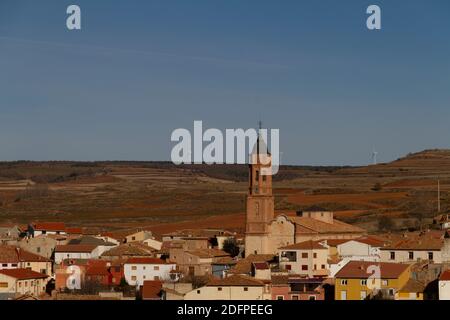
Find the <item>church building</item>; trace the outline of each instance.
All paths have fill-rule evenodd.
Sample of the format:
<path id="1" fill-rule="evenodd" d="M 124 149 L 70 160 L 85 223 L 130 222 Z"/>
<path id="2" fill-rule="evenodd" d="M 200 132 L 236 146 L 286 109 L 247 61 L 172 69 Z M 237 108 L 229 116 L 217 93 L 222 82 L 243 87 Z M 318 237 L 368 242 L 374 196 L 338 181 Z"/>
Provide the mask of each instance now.
<path id="1" fill-rule="evenodd" d="M 288 213 L 275 215 L 274 198 L 272 191 L 271 156 L 263 140 L 260 136 L 252 152 L 249 167 L 249 184 L 246 207 L 245 255 L 258 254 L 276 254 L 278 249 L 285 246 L 310 240 L 341 239 L 351 239 L 358 238 L 366 234 L 366 230 L 334 219 L 333 212 L 317 207 L 313 207 L 293 215 Z"/>

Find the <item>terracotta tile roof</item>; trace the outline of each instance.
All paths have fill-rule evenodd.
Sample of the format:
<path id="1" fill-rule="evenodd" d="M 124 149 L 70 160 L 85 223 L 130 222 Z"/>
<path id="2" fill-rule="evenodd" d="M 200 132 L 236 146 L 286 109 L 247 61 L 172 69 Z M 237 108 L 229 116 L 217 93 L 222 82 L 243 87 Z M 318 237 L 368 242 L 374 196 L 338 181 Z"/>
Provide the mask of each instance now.
<path id="1" fill-rule="evenodd" d="M 106 251 L 101 255 L 107 257 L 108 256 L 112 257 L 119 256 L 117 257 L 124 256 L 152 256 L 155 251 L 154 249 L 148 246 L 138 243 L 132 242 L 134 243 L 129 243 L 120 245 Z"/>
<path id="2" fill-rule="evenodd" d="M 34 230 L 38 230 L 55 231 L 65 231 L 66 229 L 65 223 L 61 222 L 38 222 L 33 225 Z"/>
<path id="3" fill-rule="evenodd" d="M 161 300 L 162 282 L 160 281 L 154 281 L 146 280 L 141 288 L 142 292 L 142 298 L 146 300 Z"/>
<path id="4" fill-rule="evenodd" d="M 263 286 L 264 282 L 260 280 L 248 276 L 242 275 L 232 275 L 232 276 L 221 279 L 212 279 L 212 280 L 208 282 L 206 286 L 259 286 Z"/>
<path id="5" fill-rule="evenodd" d="M 268 263 L 266 262 L 253 262 L 252 264 L 255 269 L 258 270 L 266 270 L 270 269 L 270 267 Z"/>
<path id="6" fill-rule="evenodd" d="M 71 245 L 57 245 L 55 248 L 55 252 L 70 252 L 74 253 L 79 252 L 84 252 L 91 253 L 96 247 L 97 249 L 97 245 L 83 245 L 73 244 Z"/>
<path id="7" fill-rule="evenodd" d="M 407 238 L 403 238 L 399 241 L 395 241 L 380 250 L 439 250 L 443 247 L 444 241 L 443 239 L 432 236 L 411 236 Z"/>
<path id="8" fill-rule="evenodd" d="M 319 241 L 325 243 L 328 245 L 332 247 L 336 247 L 336 246 L 347 242 L 351 240 L 349 239 L 327 239 Z"/>
<path id="9" fill-rule="evenodd" d="M 229 272 L 229 274 L 250 274 L 251 272 L 251 267 L 253 262 L 270 262 L 274 260 L 276 256 L 272 255 L 264 255 L 260 254 L 258 255 L 252 254 L 254 255 L 250 255 L 244 259 L 238 260 L 236 264 Z"/>
<path id="10" fill-rule="evenodd" d="M 400 292 L 415 293 L 421 293 L 424 291 L 425 287 L 425 283 L 422 282 L 414 279 L 409 279 L 407 283 L 399 290 Z"/>
<path id="11" fill-rule="evenodd" d="M 327 250 L 327 248 L 319 242 L 322 242 L 320 241 L 314 241 L 308 240 L 310 241 L 306 241 L 294 244 L 279 248 L 279 249 L 286 250 L 311 250 L 322 249 Z"/>
<path id="12" fill-rule="evenodd" d="M 49 262 L 50 260 L 46 258 L 27 251 L 23 249 L 8 245 L 2 245 L 0 248 L 0 262 L 5 263 L 31 262 Z"/>
<path id="13" fill-rule="evenodd" d="M 305 217 L 289 217 L 289 219 L 296 223 L 297 227 L 296 233 L 317 233 L 321 234 L 334 233 L 364 233 L 365 230 L 355 226 L 333 219 L 333 223 L 327 223 L 313 218 Z"/>
<path id="14" fill-rule="evenodd" d="M 439 280 L 444 281 L 450 281 L 450 270 L 447 270 L 443 272 L 442 273 L 440 276 Z"/>
<path id="15" fill-rule="evenodd" d="M 271 277 L 272 285 L 275 286 L 288 285 L 289 277 L 288 275 L 272 275 Z"/>
<path id="16" fill-rule="evenodd" d="M 83 232 L 82 233 L 82 228 L 76 227 L 67 227 L 66 230 L 67 233 L 70 234 L 82 234 Z"/>
<path id="17" fill-rule="evenodd" d="M 47 278 L 48 276 L 44 274 L 32 271 L 33 270 L 25 269 L 2 269 L 4 270 L 0 270 L 0 274 L 2 274 L 21 280 L 34 279 Z"/>
<path id="18" fill-rule="evenodd" d="M 131 258 L 127 260 L 125 264 L 167 264 L 164 260 L 157 258 Z"/>
<path id="19" fill-rule="evenodd" d="M 237 260 L 233 259 L 231 256 L 227 256 L 225 257 L 221 257 L 216 259 L 212 264 L 218 265 L 222 264 L 233 265 L 237 264 Z"/>
<path id="20" fill-rule="evenodd" d="M 373 247 L 383 247 L 385 243 L 386 242 L 377 237 L 371 236 L 365 236 L 355 239 L 352 240 L 369 245 Z M 351 241 L 350 239 L 349 241 Z"/>
<path id="21" fill-rule="evenodd" d="M 351 278 L 366 279 L 372 275 L 373 271 L 367 269 L 372 266 L 380 267 L 381 278 L 386 279 L 395 279 L 399 277 L 403 272 L 409 268 L 409 264 L 389 263 L 378 262 L 358 261 L 349 261 L 335 276 L 335 278 Z"/>

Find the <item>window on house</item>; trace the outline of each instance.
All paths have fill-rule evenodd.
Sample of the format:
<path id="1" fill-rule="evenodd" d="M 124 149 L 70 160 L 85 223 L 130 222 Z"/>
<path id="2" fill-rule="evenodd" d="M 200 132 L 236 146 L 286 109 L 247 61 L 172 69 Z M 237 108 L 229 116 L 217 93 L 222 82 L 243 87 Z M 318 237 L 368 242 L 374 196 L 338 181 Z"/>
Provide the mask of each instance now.
<path id="1" fill-rule="evenodd" d="M 433 252 L 428 252 L 428 260 L 433 260 L 434 258 Z"/>
<path id="2" fill-rule="evenodd" d="M 309 253 L 306 252 L 302 253 L 302 258 L 308 258 L 308 254 Z"/>
<path id="3" fill-rule="evenodd" d="M 284 300 L 284 296 L 280 295 L 277 295 L 276 298 L 278 300 Z"/>
<path id="4" fill-rule="evenodd" d="M 389 291 L 389 295 L 392 296 L 395 294 L 394 289 L 390 288 Z"/>
<path id="5" fill-rule="evenodd" d="M 244 287 L 243 291 L 244 289 L 244 291 L 248 291 L 248 287 Z"/>
<path id="6" fill-rule="evenodd" d="M 19 265 L 15 263 L 14 264 L 13 262 L 12 267 L 17 267 Z"/>
<path id="7" fill-rule="evenodd" d="M 26 280 L 24 283 L 25 288 L 26 287 L 28 287 L 28 282 Z"/>
<path id="8" fill-rule="evenodd" d="M 2 267 L 7 267 L 9 265 L 7 264 L 2 264 Z"/>
<path id="9" fill-rule="evenodd" d="M 347 285 L 348 281 L 346 279 L 342 279 L 341 281 L 341 285 Z"/>
<path id="10" fill-rule="evenodd" d="M 323 264 L 322 263 L 321 268 L 322 270 L 326 268 L 327 267 Z"/>
<path id="11" fill-rule="evenodd" d="M 390 252 L 390 260 L 395 260 L 395 252 L 391 251 L 393 252 Z"/>
<path id="12" fill-rule="evenodd" d="M 362 286 L 366 286 L 367 284 L 367 280 L 361 280 L 360 283 Z"/>
<path id="13" fill-rule="evenodd" d="M 200 290 L 197 290 L 197 294 L 200 294 Z"/>
<path id="14" fill-rule="evenodd" d="M 144 274 L 143 279 L 146 279 L 146 276 Z"/>
<path id="15" fill-rule="evenodd" d="M 411 251 L 409 253 L 409 260 L 414 260 L 414 253 L 415 252 Z"/>
<path id="16" fill-rule="evenodd" d="M 154 276 L 154 280 L 156 281 L 160 280 L 160 277 L 158 276 Z"/>
<path id="17" fill-rule="evenodd" d="M 134 235 L 132 238 L 132 241 L 135 241 L 136 239 L 136 237 Z"/>
<path id="18" fill-rule="evenodd" d="M 317 258 L 317 253 L 313 253 L 313 258 Z"/>
<path id="19" fill-rule="evenodd" d="M 316 300 L 316 296 L 309 296 L 309 300 L 312 301 Z"/>
<path id="20" fill-rule="evenodd" d="M 222 291 L 222 287 L 218 287 L 217 289 L 218 291 Z"/>
<path id="21" fill-rule="evenodd" d="M 292 269 L 290 264 L 288 264 L 285 266 L 286 270 L 291 270 Z"/>
<path id="22" fill-rule="evenodd" d="M 308 269 L 308 265 L 302 265 L 302 269 L 303 271 L 307 271 Z"/>
<path id="23" fill-rule="evenodd" d="M 388 280 L 382 280 L 382 284 L 383 286 L 387 286 L 388 284 Z"/>
<path id="24" fill-rule="evenodd" d="M 137 270 L 137 266 L 132 266 L 131 270 L 132 269 L 133 270 Z"/>
<path id="25" fill-rule="evenodd" d="M 136 281 L 137 280 L 136 276 L 132 276 L 131 279 L 132 281 Z"/>
<path id="26" fill-rule="evenodd" d="M 314 269 L 312 270 L 317 270 L 317 266 L 318 265 L 314 264 Z"/>
<path id="27" fill-rule="evenodd" d="M 38 246 L 36 250 L 38 254 L 39 253 L 41 252 L 41 248 L 39 247 Z"/>
<path id="28" fill-rule="evenodd" d="M 159 270 L 159 266 L 154 266 L 154 270 L 157 271 Z"/>
<path id="29" fill-rule="evenodd" d="M 40 273 L 45 274 L 47 273 L 46 269 L 40 269 Z"/>
<path id="30" fill-rule="evenodd" d="M 146 266 L 143 266 L 143 270 L 146 270 Z"/>
<path id="31" fill-rule="evenodd" d="M 297 295 L 292 295 L 292 298 L 290 299 L 295 300 L 299 300 L 299 296 Z"/>

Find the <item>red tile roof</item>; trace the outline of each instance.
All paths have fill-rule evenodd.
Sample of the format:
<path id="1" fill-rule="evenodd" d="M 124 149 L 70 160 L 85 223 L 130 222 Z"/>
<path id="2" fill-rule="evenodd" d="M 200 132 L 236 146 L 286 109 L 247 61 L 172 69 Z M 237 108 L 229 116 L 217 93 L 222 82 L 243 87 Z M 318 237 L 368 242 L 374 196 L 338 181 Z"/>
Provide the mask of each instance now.
<path id="1" fill-rule="evenodd" d="M 2 269 L 4 270 L 0 270 L 0 274 L 1 274 L 15 278 L 21 280 L 34 279 L 47 278 L 48 276 L 44 274 L 32 271 L 33 270 L 25 269 Z"/>
<path id="2" fill-rule="evenodd" d="M 50 260 L 44 257 L 35 254 L 14 246 L 6 245 L 2 245 L 0 248 L 0 262 L 5 263 L 31 262 L 49 262 Z"/>
<path id="3" fill-rule="evenodd" d="M 253 265 L 256 270 L 266 270 L 270 268 L 268 263 L 266 262 L 253 262 Z"/>
<path id="4" fill-rule="evenodd" d="M 82 234 L 82 228 L 76 227 L 67 227 L 66 230 L 67 233 L 70 234 Z"/>
<path id="5" fill-rule="evenodd" d="M 141 288 L 142 292 L 142 298 L 146 300 L 160 300 L 161 298 L 162 282 L 160 281 L 154 281 L 146 280 Z"/>
<path id="6" fill-rule="evenodd" d="M 447 270 L 443 272 L 440 277 L 439 280 L 444 281 L 450 281 L 450 270 Z"/>
<path id="7" fill-rule="evenodd" d="M 39 222 L 34 224 L 34 230 L 38 230 L 55 231 L 65 231 L 66 229 L 65 223 L 61 222 Z"/>
<path id="8" fill-rule="evenodd" d="M 362 261 L 349 261 L 335 276 L 335 278 L 348 278 L 367 279 L 374 274 L 370 267 L 380 268 L 380 278 L 387 279 L 396 279 L 404 272 L 409 268 L 409 264 L 391 263 L 376 262 Z"/>
<path id="9" fill-rule="evenodd" d="M 131 258 L 127 260 L 126 264 L 165 264 L 167 263 L 163 260 L 158 258 Z"/>

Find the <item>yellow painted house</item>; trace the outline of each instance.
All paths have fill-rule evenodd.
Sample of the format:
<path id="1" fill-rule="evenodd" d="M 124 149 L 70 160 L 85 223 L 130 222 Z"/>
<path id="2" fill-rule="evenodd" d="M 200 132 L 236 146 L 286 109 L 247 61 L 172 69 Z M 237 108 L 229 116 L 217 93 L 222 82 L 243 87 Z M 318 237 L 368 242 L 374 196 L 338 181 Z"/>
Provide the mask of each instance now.
<path id="1" fill-rule="evenodd" d="M 395 299 L 398 295 L 400 289 L 404 288 L 410 278 L 410 265 L 406 264 L 376 262 L 358 261 L 349 261 L 335 276 L 335 300 L 364 300 L 379 294 L 384 299 Z"/>

